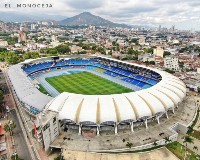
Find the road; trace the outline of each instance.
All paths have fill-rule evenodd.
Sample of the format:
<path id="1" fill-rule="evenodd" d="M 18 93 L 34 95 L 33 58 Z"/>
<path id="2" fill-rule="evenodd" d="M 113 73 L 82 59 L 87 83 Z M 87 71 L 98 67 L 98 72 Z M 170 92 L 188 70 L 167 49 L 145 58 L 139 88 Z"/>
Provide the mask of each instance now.
<path id="1" fill-rule="evenodd" d="M 14 130 L 14 134 L 15 146 L 16 144 L 15 148 L 19 157 L 23 159 L 24 160 L 28 160 L 37 159 L 31 155 L 30 150 L 31 148 L 32 150 L 32 146 L 28 146 L 31 144 L 27 142 L 27 138 L 24 129 L 23 123 L 21 119 L 19 119 L 20 117 L 18 112 L 17 111 L 17 107 L 15 103 L 14 98 L 9 87 L 9 83 L 8 78 L 6 74 L 6 71 L 3 70 L 4 76 L 3 80 L 5 81 L 6 89 L 7 96 L 5 96 L 5 99 L 7 106 L 8 104 L 11 110 L 8 116 L 8 119 L 12 119 L 16 124 L 16 128 Z M 32 154 L 34 154 L 33 152 Z"/>
<path id="2" fill-rule="evenodd" d="M 31 156 L 28 149 L 28 146 L 25 140 L 24 134 L 23 134 L 21 126 L 20 126 L 18 118 L 15 110 L 11 110 L 9 114 L 9 119 L 14 121 L 16 125 L 16 127 L 13 131 L 13 134 L 15 142 L 15 146 L 17 153 L 19 156 L 21 158 L 25 160 L 31 160 Z"/>

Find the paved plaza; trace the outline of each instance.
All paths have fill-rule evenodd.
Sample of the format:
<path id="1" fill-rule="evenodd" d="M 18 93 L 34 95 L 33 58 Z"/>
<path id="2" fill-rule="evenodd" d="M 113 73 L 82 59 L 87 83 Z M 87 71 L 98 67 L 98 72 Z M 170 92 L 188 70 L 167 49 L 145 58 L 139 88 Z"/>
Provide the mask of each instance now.
<path id="1" fill-rule="evenodd" d="M 124 154 L 99 154 L 86 152 L 74 151 L 64 150 L 64 154 L 65 160 L 178 160 L 178 158 L 176 157 L 169 151 L 164 147 L 160 149 L 159 149 L 149 152 L 142 153 Z"/>

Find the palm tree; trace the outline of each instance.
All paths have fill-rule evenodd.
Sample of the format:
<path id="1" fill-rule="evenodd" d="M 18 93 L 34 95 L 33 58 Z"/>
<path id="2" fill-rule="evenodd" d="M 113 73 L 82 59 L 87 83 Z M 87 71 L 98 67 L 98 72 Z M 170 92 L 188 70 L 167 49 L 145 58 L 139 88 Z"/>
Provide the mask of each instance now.
<path id="1" fill-rule="evenodd" d="M 186 159 L 187 153 L 187 144 L 190 143 L 188 144 L 194 143 L 194 142 L 193 138 L 187 135 L 183 137 L 183 143 L 185 143 L 185 154 L 184 159 Z"/>
<path id="2" fill-rule="evenodd" d="M 16 129 L 16 125 L 12 120 L 8 120 L 10 121 L 4 125 L 4 129 L 6 132 L 10 132 L 10 136 L 14 135 L 13 134 L 13 131 L 15 127 Z"/>
<path id="3" fill-rule="evenodd" d="M 165 138 L 165 143 L 171 143 L 173 141 L 168 138 L 170 137 L 165 137 L 164 140 Z"/>
<path id="4" fill-rule="evenodd" d="M 194 150 L 198 151 L 198 147 L 196 146 L 194 146 L 193 149 Z"/>
<path id="5" fill-rule="evenodd" d="M 189 134 L 193 132 L 193 127 L 189 126 L 188 129 L 187 134 Z"/>
<path id="6" fill-rule="evenodd" d="M 133 146 L 133 143 L 127 142 L 126 146 L 130 148 Z"/>
<path id="7" fill-rule="evenodd" d="M 153 144 L 155 146 L 155 148 L 158 144 L 155 140 Z"/>

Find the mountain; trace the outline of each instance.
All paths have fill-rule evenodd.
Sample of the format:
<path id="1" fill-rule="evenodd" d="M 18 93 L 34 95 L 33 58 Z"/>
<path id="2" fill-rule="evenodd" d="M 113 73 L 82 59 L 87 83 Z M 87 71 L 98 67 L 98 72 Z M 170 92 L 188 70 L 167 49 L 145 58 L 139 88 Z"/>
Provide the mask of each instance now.
<path id="1" fill-rule="evenodd" d="M 32 19 L 26 15 L 21 14 L 14 12 L 0 12 L 0 16 L 1 14 L 0 19 L 0 20 L 6 22 L 21 22 L 28 21 L 32 21 Z"/>
<path id="2" fill-rule="evenodd" d="M 71 18 L 67 18 L 63 20 L 58 22 L 60 25 L 75 26 L 87 25 L 98 26 L 115 27 L 130 27 L 124 24 L 113 23 L 113 22 L 106 20 L 98 16 L 96 16 L 88 12 L 84 12 L 80 14 L 72 17 Z"/>
<path id="3" fill-rule="evenodd" d="M 11 11 L 7 12 L 0 12 L 0 21 L 9 22 L 31 22 L 45 20 L 54 20 L 59 21 L 63 19 L 64 17 L 65 19 L 65 17 L 57 15 L 51 15 L 41 14 L 37 14 L 37 13 L 33 15 L 29 14 L 19 13 L 21 12 L 14 12 Z"/>

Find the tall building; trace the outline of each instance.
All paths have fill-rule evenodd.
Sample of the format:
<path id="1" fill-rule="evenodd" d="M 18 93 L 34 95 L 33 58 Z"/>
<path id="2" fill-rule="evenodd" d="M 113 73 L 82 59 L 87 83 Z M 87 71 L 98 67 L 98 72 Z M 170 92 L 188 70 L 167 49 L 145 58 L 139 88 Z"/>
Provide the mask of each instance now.
<path id="1" fill-rule="evenodd" d="M 35 26 L 37 26 L 35 24 L 31 24 L 31 29 L 32 31 L 35 30 Z"/>
<path id="2" fill-rule="evenodd" d="M 27 42 L 27 40 L 26 33 L 22 31 L 20 31 L 18 37 L 18 42 Z"/>
<path id="3" fill-rule="evenodd" d="M 158 47 L 154 49 L 153 54 L 160 57 L 163 57 L 164 51 L 162 47 L 158 46 Z"/>
<path id="4" fill-rule="evenodd" d="M 166 56 L 164 59 L 164 67 L 168 69 L 176 71 L 180 69 L 179 68 L 178 57 L 174 56 Z"/>
<path id="5" fill-rule="evenodd" d="M 24 26 L 21 22 L 20 29 L 20 31 L 24 31 Z"/>
<path id="6" fill-rule="evenodd" d="M 172 28 L 171 28 L 174 33 L 175 30 L 175 25 L 172 25 Z"/>
<path id="7" fill-rule="evenodd" d="M 161 31 L 161 25 L 159 25 L 158 30 L 159 31 Z"/>

